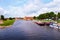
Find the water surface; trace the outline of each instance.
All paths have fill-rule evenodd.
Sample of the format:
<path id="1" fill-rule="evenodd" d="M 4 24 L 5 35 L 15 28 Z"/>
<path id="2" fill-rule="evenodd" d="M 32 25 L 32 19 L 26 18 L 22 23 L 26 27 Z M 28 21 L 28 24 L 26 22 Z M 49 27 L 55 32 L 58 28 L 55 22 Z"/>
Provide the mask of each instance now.
<path id="1" fill-rule="evenodd" d="M 18 20 L 16 21 L 15 22 L 11 27 L 10 27 L 2 29 L 0 29 L 0 40 L 60 40 L 60 32 L 59 31 L 49 27 L 44 26 L 46 27 L 40 26 L 31 21 Z"/>

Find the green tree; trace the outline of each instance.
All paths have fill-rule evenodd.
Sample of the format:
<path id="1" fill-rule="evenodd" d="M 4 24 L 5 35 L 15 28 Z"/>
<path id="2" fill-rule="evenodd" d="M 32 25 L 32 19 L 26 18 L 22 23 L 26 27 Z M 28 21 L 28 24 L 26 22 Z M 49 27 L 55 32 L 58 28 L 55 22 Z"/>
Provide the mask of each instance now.
<path id="1" fill-rule="evenodd" d="M 46 15 L 44 14 L 40 14 L 38 17 L 38 19 L 45 19 L 46 17 Z"/>
<path id="2" fill-rule="evenodd" d="M 57 17 L 60 18 L 60 13 L 59 11 Z"/>
<path id="3" fill-rule="evenodd" d="M 51 18 L 50 17 L 50 15 L 48 11 L 46 14 L 45 12 L 46 18 L 47 19 Z"/>
<path id="4" fill-rule="evenodd" d="M 1 15 L 1 19 L 4 20 L 4 15 Z"/>
<path id="5" fill-rule="evenodd" d="M 14 18 L 10 17 L 9 16 L 9 20 L 12 20 Z"/>
<path id="6" fill-rule="evenodd" d="M 50 12 L 49 14 L 50 18 L 55 17 L 55 16 L 54 12 Z"/>
<path id="7" fill-rule="evenodd" d="M 50 18 L 54 20 L 56 20 L 56 14 L 54 12 L 50 12 Z"/>
<path id="8" fill-rule="evenodd" d="M 40 14 L 38 17 L 38 19 L 50 19 L 54 18 L 55 19 L 56 18 L 56 14 L 53 13 L 55 12 L 48 12 L 46 13 Z"/>
<path id="9" fill-rule="evenodd" d="M 35 19 L 36 19 L 36 16 L 32 17 Z"/>

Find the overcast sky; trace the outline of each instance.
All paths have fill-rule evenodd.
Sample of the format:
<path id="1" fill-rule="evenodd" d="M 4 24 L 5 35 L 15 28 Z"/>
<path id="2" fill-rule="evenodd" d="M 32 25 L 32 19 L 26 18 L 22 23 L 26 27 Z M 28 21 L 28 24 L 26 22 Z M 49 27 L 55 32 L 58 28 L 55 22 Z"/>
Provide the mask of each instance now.
<path id="1" fill-rule="evenodd" d="M 60 0 L 0 0 L 0 15 L 5 15 L 5 17 L 18 17 L 31 16 L 36 16 L 42 13 L 47 12 L 53 11 L 54 12 L 59 12 L 60 10 Z"/>

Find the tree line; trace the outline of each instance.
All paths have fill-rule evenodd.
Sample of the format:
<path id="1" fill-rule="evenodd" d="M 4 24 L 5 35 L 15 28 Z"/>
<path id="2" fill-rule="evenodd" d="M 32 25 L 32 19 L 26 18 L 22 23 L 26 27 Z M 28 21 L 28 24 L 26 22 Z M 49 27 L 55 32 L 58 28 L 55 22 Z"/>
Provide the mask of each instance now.
<path id="1" fill-rule="evenodd" d="M 8 19 L 3 16 L 5 15 L 0 15 L 0 19 L 2 20 L 6 20 Z M 12 20 L 16 18 L 9 17 L 9 20 Z"/>
<path id="2" fill-rule="evenodd" d="M 35 16 L 32 18 L 40 20 L 41 19 L 54 19 L 52 20 L 60 19 L 60 12 L 56 13 L 52 12 L 46 12 L 48 13 L 44 13 L 37 16 L 38 17 Z M 5 20 L 4 15 L 0 15 L 0 19 L 3 20 Z M 10 21 L 11 20 L 16 18 L 9 17 Z"/>
<path id="3" fill-rule="evenodd" d="M 55 12 L 48 12 L 46 13 L 40 14 L 40 15 L 36 17 L 35 15 L 34 18 L 35 19 L 50 19 L 55 20 L 60 18 L 60 12 L 58 12 L 58 14 L 53 13 Z"/>

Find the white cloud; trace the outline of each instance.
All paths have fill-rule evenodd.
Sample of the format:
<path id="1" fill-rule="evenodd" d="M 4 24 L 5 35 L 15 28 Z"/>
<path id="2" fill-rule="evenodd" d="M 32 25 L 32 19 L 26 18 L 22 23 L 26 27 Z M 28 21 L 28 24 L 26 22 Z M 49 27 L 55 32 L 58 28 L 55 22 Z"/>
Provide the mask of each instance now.
<path id="1" fill-rule="evenodd" d="M 22 6 L 24 7 L 18 6 L 10 6 L 12 5 L 8 6 L 8 9 L 6 9 L 0 8 L 0 12 L 4 12 L 2 13 L 5 14 L 5 15 L 11 17 L 9 16 L 16 17 L 14 16 L 18 17 L 16 16 L 20 17 L 27 16 L 31 16 L 38 15 L 45 12 L 51 12 L 49 11 L 59 12 L 60 10 L 60 0 L 54 0 L 46 4 L 42 3 L 41 0 L 28 0 L 26 5 Z"/>
<path id="2" fill-rule="evenodd" d="M 3 15 L 7 13 L 8 11 L 1 7 L 0 8 L 0 15 Z"/>

